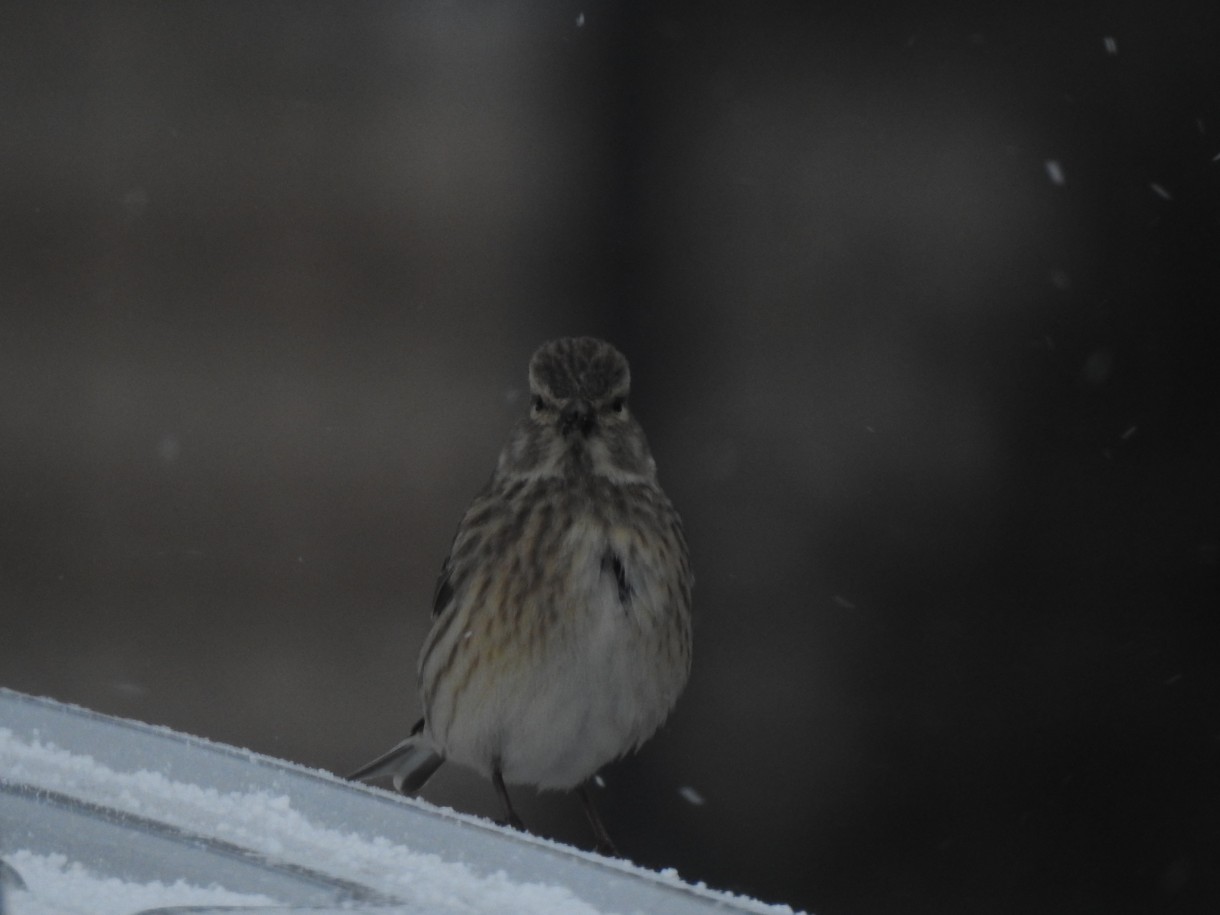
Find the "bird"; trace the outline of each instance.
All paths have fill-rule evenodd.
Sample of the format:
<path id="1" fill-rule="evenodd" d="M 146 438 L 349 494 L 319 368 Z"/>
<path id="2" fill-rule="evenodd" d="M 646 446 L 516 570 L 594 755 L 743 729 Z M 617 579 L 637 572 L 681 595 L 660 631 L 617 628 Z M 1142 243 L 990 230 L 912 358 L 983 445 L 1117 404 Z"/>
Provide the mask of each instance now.
<path id="1" fill-rule="evenodd" d="M 612 345 L 594 337 L 567 337 L 543 343 L 528 362 L 529 411 L 514 427 L 491 476 L 463 515 L 433 592 L 431 624 L 416 665 L 423 714 L 404 741 L 347 776 L 364 782 L 388 775 L 397 791 L 415 795 L 446 759 L 490 778 L 504 812 L 503 824 L 525 830 L 508 794 L 508 784 L 578 792 L 600 853 L 619 854 L 594 805 L 589 786 L 600 768 L 643 745 L 666 720 L 689 679 L 692 657 L 692 571 L 681 518 L 660 485 L 644 432 L 629 408 L 630 371 L 627 359 Z"/>

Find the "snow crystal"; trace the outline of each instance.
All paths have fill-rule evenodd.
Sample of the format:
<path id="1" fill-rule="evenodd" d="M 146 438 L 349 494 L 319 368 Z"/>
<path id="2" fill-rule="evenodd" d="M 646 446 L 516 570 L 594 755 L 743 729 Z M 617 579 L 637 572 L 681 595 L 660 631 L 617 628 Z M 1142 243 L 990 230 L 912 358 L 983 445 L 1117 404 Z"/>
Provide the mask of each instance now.
<path id="1" fill-rule="evenodd" d="M 1065 176 L 1060 163 L 1056 160 L 1047 160 L 1045 163 L 1045 168 L 1050 181 L 1057 186 L 1062 186 L 1065 182 Z"/>
<path id="2" fill-rule="evenodd" d="M 679 793 L 682 798 L 690 804 L 694 806 L 701 806 L 706 803 L 705 799 L 695 788 L 688 786 L 684 786 L 679 789 Z"/>
<path id="3" fill-rule="evenodd" d="M 1118 52 L 1117 41 L 1113 36 L 1105 36 L 1103 39 L 1104 46 L 1107 53 L 1112 56 L 1116 56 Z"/>
<path id="4" fill-rule="evenodd" d="M 176 435 L 169 433 L 164 436 L 157 444 L 157 453 L 159 458 L 166 463 L 174 463 L 180 457 L 182 449 L 181 443 Z"/>

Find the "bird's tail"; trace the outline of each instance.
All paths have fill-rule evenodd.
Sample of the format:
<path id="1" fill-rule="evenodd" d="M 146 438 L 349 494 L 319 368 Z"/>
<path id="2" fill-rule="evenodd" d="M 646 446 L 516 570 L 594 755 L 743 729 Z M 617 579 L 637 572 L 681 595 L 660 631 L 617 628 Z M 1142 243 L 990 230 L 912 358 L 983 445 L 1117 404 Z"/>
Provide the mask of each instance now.
<path id="1" fill-rule="evenodd" d="M 346 776 L 350 780 L 367 781 L 389 775 L 396 790 L 405 794 L 413 794 L 420 790 L 444 760 L 422 733 L 424 723 L 422 719 L 414 726 L 410 735 L 390 750 Z"/>

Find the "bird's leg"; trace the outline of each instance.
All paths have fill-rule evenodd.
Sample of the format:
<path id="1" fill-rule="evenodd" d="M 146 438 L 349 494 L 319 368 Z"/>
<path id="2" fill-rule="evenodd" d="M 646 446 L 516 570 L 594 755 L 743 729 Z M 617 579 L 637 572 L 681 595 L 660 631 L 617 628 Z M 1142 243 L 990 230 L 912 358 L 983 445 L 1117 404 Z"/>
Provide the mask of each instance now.
<path id="1" fill-rule="evenodd" d="M 526 832 L 524 825 L 512 806 L 498 761 L 493 767 L 492 774 L 492 781 L 506 814 L 501 824 Z"/>
<path id="2" fill-rule="evenodd" d="M 579 786 L 578 792 L 596 839 L 595 851 L 601 854 L 612 857 L 622 857 L 607 831 L 596 809 L 590 789 L 590 782 L 586 781 Z"/>

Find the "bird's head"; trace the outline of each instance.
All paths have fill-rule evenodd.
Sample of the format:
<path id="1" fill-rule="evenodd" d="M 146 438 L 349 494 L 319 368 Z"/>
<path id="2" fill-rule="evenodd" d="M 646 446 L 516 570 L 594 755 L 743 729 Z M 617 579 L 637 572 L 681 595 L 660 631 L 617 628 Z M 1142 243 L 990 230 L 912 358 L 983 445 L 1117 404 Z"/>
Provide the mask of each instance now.
<path id="1" fill-rule="evenodd" d="M 534 353 L 529 365 L 530 412 L 502 457 L 502 468 L 506 459 L 516 473 L 528 476 L 552 476 L 588 473 L 603 476 L 615 482 L 655 478 L 655 468 L 642 430 L 629 411 L 630 370 L 626 358 L 610 344 L 592 337 L 561 338 L 544 344 Z"/>

